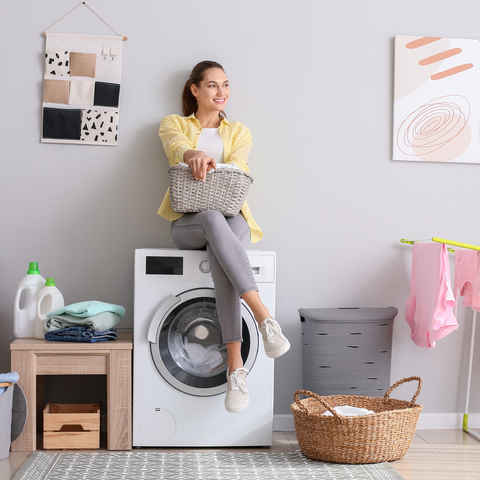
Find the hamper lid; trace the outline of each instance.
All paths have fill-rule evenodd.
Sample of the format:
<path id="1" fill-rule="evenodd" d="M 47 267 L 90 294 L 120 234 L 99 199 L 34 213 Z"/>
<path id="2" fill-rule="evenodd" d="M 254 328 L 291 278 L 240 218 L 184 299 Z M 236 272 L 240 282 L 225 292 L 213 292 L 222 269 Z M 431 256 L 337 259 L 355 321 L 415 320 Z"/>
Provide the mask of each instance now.
<path id="1" fill-rule="evenodd" d="M 370 321 L 375 322 L 381 320 L 393 320 L 398 313 L 397 307 L 386 307 L 384 308 L 301 308 L 298 310 L 301 317 L 304 317 L 312 321 L 333 321 L 354 322 L 359 321 L 366 322 Z"/>

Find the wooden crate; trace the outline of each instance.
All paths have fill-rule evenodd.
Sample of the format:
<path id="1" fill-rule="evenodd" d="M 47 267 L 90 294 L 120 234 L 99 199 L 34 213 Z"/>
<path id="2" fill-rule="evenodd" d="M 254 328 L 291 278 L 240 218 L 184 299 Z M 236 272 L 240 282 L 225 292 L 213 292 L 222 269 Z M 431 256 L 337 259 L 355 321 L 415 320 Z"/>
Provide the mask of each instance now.
<path id="1" fill-rule="evenodd" d="M 43 442 L 44 449 L 50 450 L 71 449 L 98 449 L 100 446 L 100 404 L 52 404 L 48 402 L 43 412 L 44 423 Z"/>

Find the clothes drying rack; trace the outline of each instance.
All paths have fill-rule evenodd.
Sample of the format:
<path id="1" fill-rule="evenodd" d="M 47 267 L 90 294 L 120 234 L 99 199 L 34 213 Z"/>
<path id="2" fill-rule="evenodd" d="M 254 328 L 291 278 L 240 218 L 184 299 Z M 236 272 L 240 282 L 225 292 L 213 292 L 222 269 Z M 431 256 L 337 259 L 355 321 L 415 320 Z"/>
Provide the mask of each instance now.
<path id="1" fill-rule="evenodd" d="M 473 367 L 474 341 L 475 337 L 476 321 L 477 311 L 473 309 L 473 315 L 470 348 L 470 353 L 467 382 L 466 401 L 462 427 L 462 430 L 480 442 L 480 435 L 468 428 L 468 418 L 469 402 L 471 383 L 471 378 Z M 473 250 L 480 251 L 480 246 L 473 245 L 439 238 L 434 236 L 431 240 L 435 242 L 444 244 Z M 401 239 L 402 243 L 412 244 L 416 242 L 405 239 Z M 447 250 L 451 252 L 455 252 L 452 248 Z"/>

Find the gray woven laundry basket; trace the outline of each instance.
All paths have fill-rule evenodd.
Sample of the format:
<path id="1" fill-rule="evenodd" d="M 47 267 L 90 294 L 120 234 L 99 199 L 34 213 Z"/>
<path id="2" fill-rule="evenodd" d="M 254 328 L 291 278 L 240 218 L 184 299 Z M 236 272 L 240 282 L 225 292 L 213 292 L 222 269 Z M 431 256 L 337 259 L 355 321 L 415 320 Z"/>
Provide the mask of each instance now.
<path id="1" fill-rule="evenodd" d="M 240 170 L 228 168 L 219 168 L 208 173 L 204 182 L 195 179 L 189 167 L 173 166 L 168 169 L 169 179 L 169 192 L 172 209 L 179 213 L 191 213 L 209 210 L 217 210 L 227 217 L 232 217 L 238 214 L 244 202 L 253 179 L 249 174 Z"/>

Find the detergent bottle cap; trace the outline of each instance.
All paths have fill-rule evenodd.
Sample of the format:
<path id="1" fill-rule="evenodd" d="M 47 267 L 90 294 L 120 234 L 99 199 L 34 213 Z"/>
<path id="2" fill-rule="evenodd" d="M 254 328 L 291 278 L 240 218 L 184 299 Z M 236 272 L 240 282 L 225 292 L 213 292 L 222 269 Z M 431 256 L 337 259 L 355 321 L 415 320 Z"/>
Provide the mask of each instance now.
<path id="1" fill-rule="evenodd" d="M 30 262 L 29 265 L 29 269 L 27 273 L 27 274 L 32 275 L 40 274 L 40 272 L 38 269 L 38 262 Z"/>
<path id="2" fill-rule="evenodd" d="M 46 281 L 45 286 L 48 287 L 53 287 L 55 286 L 55 282 L 54 278 L 47 278 Z"/>

